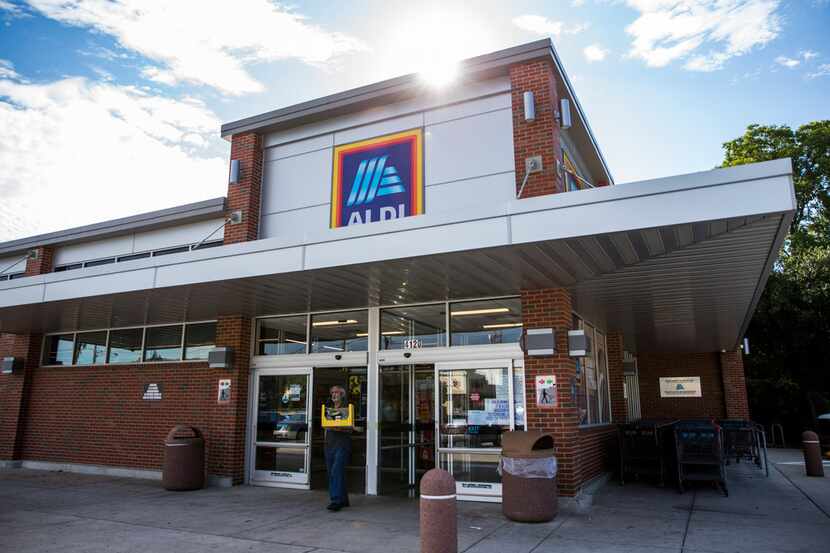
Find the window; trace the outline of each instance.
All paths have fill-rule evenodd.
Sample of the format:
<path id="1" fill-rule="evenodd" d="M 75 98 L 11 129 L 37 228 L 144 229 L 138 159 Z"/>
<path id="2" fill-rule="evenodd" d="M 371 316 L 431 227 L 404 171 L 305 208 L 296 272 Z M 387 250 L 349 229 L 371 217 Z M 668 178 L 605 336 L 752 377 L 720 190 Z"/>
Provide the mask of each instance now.
<path id="1" fill-rule="evenodd" d="M 516 298 L 501 299 L 456 303 L 451 304 L 450 311 L 451 345 L 456 346 L 488 344 L 515 343 L 519 342 L 522 334 L 522 313 L 520 300 Z"/>
<path id="2" fill-rule="evenodd" d="M 46 339 L 43 362 L 46 365 L 71 365 L 73 360 L 73 354 L 74 334 L 50 335 Z"/>
<path id="3" fill-rule="evenodd" d="M 54 268 L 54 272 L 62 272 L 72 270 L 79 269 L 83 267 L 83 263 L 75 263 L 77 264 L 72 264 L 60 266 L 58 266 Z"/>
<path id="4" fill-rule="evenodd" d="M 141 361 L 141 356 L 144 328 L 134 328 L 132 329 L 126 329 L 114 330 L 110 332 L 109 352 L 108 363 L 137 363 Z"/>
<path id="5" fill-rule="evenodd" d="M 96 331 L 92 332 L 77 333 L 75 343 L 75 365 L 81 365 L 101 364 L 105 363 L 107 347 L 107 331 Z"/>
<path id="6" fill-rule="evenodd" d="M 115 258 L 106 258 L 108 259 L 103 259 L 85 262 L 84 267 L 92 267 L 104 265 L 111 264 L 115 263 Z"/>
<path id="7" fill-rule="evenodd" d="M 211 323 L 191 324 L 186 325 L 185 340 L 185 349 L 184 360 L 207 360 L 209 351 L 214 348 L 216 339 L 216 322 Z"/>
<path id="8" fill-rule="evenodd" d="M 141 253 L 126 255 L 118 257 L 117 261 L 120 262 L 130 261 L 139 259 L 148 258 L 152 255 L 149 251 Z"/>
<path id="9" fill-rule="evenodd" d="M 171 254 L 186 252 L 190 250 L 190 246 L 181 246 L 179 247 L 175 247 L 161 250 L 157 250 L 152 253 L 154 257 L 166 255 Z"/>
<path id="10" fill-rule="evenodd" d="M 325 353 L 368 350 L 368 311 L 357 311 L 311 315 L 311 353 Z"/>
<path id="11" fill-rule="evenodd" d="M 306 352 L 307 330 L 308 319 L 306 315 L 264 319 L 258 320 L 257 351 L 259 355 L 302 354 Z"/>
<path id="12" fill-rule="evenodd" d="M 380 349 L 390 350 L 399 349 L 410 349 L 428 347 L 441 347 L 446 346 L 446 304 L 442 304 L 388 309 L 382 310 L 380 316 L 381 335 L 380 340 Z"/>
<path id="13" fill-rule="evenodd" d="M 579 416 L 579 424 L 583 425 L 607 423 L 611 422 L 606 342 L 604 334 L 575 315 L 573 325 L 575 329 L 583 329 L 591 344 L 591 349 L 586 356 L 576 359 L 576 384 L 577 404 Z"/>
<path id="14" fill-rule="evenodd" d="M 144 355 L 144 360 L 149 362 L 156 361 L 172 361 L 181 359 L 182 347 L 182 325 L 172 326 L 148 327 L 146 333 L 146 341 Z"/>

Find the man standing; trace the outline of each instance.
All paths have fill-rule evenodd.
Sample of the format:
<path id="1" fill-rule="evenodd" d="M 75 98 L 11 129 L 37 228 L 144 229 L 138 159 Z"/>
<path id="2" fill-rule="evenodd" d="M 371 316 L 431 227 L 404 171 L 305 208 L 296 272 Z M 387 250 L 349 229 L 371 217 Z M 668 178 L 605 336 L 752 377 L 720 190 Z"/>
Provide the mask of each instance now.
<path id="1" fill-rule="evenodd" d="M 349 506 L 349 502 L 345 476 L 345 469 L 351 455 L 351 428 L 341 427 L 326 428 L 325 437 L 325 454 L 329 483 L 330 503 L 327 508 L 332 511 L 338 511 L 342 508 Z M 346 403 L 346 391 L 342 386 L 337 385 L 330 387 L 330 403 L 327 409 L 327 418 L 339 418 L 347 416 L 348 410 Z"/>

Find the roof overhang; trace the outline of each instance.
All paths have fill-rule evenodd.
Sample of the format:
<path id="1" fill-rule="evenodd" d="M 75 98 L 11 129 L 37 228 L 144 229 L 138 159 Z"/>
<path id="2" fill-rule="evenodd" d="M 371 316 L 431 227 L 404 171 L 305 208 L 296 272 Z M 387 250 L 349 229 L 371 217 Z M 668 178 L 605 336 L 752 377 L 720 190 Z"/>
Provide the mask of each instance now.
<path id="1" fill-rule="evenodd" d="M 224 124 L 221 128 L 221 135 L 226 138 L 239 133 L 250 132 L 265 133 L 307 124 L 418 97 L 433 97 L 439 105 L 448 91 L 437 90 L 427 84 L 419 74 L 413 73 L 271 111 Z M 508 74 L 510 65 L 540 59 L 548 59 L 552 61 L 558 76 L 557 83 L 559 97 L 569 99 L 576 111 L 570 132 L 574 137 L 580 151 L 594 154 L 584 156 L 591 173 L 610 183 L 614 181 L 584 112 L 552 41 L 547 38 L 471 58 L 459 62 L 459 74 L 455 86 L 463 86 L 468 82 L 482 80 Z"/>
<path id="2" fill-rule="evenodd" d="M 28 237 L 16 240 L 0 243 L 0 255 L 23 253 L 27 250 L 36 247 L 54 245 L 63 245 L 92 240 L 96 240 L 137 231 L 161 228 L 202 220 L 224 216 L 226 197 L 219 197 L 211 199 L 140 214 L 60 231 Z"/>
<path id="3" fill-rule="evenodd" d="M 527 288 L 565 287 L 572 291 L 575 310 L 604 329 L 624 332 L 627 349 L 638 351 L 713 351 L 734 348 L 743 336 L 789 226 L 795 207 L 790 161 L 777 161 L 516 201 L 488 208 L 431 214 L 368 225 L 327 230 L 298 242 L 269 239 L 74 271 L 0 282 L 0 332 L 47 332 L 209 319 L 225 314 L 253 316 L 515 294 Z"/>

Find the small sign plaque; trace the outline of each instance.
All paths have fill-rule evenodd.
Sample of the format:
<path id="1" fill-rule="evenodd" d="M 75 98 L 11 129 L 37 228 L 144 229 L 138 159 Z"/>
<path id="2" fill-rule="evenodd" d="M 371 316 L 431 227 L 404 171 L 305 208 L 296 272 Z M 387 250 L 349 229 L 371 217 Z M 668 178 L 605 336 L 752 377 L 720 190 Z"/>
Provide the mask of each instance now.
<path id="1" fill-rule="evenodd" d="M 540 375 L 535 378 L 536 396 L 536 401 L 537 407 L 547 409 L 556 407 L 558 402 L 557 398 L 556 381 L 556 375 Z"/>
<path id="2" fill-rule="evenodd" d="M 698 397 L 702 397 L 700 377 L 661 377 L 659 380 L 661 398 Z"/>
<path id="3" fill-rule="evenodd" d="M 223 403 L 229 402 L 231 397 L 231 379 L 220 379 L 218 385 L 218 402 Z"/>
<path id="4" fill-rule="evenodd" d="M 157 401 L 162 399 L 162 388 L 161 384 L 154 383 L 150 383 L 145 385 L 143 394 L 142 399 L 149 401 Z"/>

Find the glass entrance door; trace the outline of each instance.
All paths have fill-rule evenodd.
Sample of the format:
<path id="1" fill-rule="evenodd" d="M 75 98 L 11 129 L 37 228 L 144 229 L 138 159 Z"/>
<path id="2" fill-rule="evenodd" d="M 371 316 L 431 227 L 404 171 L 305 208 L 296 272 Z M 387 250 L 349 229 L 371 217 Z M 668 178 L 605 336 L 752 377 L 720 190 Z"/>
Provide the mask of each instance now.
<path id="1" fill-rule="evenodd" d="M 438 427 L 438 451 L 440 467 L 453 474 L 457 483 L 457 491 L 460 499 L 497 500 L 501 495 L 500 477 L 497 471 L 501 449 L 501 434 L 506 431 L 513 430 L 516 412 L 513 400 L 513 385 L 512 362 L 476 362 L 445 364 L 436 366 L 436 402 L 439 414 Z"/>
<path id="2" fill-rule="evenodd" d="M 271 483 L 293 487 L 308 488 L 310 437 L 309 426 L 311 373 L 309 369 L 275 370 L 258 370 L 255 385 L 255 421 L 251 479 L 256 483 Z"/>
<path id="3" fill-rule="evenodd" d="M 381 366 L 379 383 L 378 484 L 380 494 L 416 495 L 422 474 L 435 466 L 435 445 L 434 436 L 435 428 L 434 405 L 434 367 L 430 365 Z"/>

